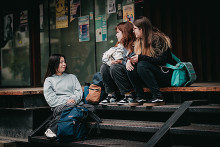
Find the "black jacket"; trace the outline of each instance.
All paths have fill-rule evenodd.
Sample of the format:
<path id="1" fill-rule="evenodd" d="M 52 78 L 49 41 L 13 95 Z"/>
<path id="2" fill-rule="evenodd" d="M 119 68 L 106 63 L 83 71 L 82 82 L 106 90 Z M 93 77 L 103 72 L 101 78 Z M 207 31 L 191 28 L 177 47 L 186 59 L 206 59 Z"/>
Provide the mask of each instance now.
<path id="1" fill-rule="evenodd" d="M 161 56 L 156 57 L 152 57 L 145 55 L 141 55 L 143 54 L 138 55 L 138 61 L 148 61 L 150 63 L 155 64 L 153 65 L 163 66 L 167 63 L 174 65 L 177 63 L 172 59 L 172 58 L 170 49 L 168 49 L 164 52 L 163 52 Z"/>

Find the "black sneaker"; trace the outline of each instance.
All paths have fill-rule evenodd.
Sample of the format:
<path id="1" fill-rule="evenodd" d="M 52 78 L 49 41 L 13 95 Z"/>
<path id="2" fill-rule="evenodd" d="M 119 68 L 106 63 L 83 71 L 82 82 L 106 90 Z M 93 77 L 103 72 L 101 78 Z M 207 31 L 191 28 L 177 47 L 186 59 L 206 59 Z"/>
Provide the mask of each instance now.
<path id="1" fill-rule="evenodd" d="M 128 104 L 133 102 L 134 100 L 133 96 L 125 96 L 125 98 L 124 98 L 117 103 L 119 105 L 128 105 Z"/>
<path id="2" fill-rule="evenodd" d="M 131 106 L 136 106 L 141 105 L 146 102 L 146 99 L 142 98 L 137 98 L 132 102 L 128 104 Z"/>
<path id="3" fill-rule="evenodd" d="M 107 96 L 107 98 L 98 103 L 101 105 L 114 104 L 116 104 L 116 97 L 114 96 Z"/>
<path id="4" fill-rule="evenodd" d="M 155 98 L 150 99 L 148 102 L 143 104 L 143 106 L 158 106 L 166 104 L 165 103 L 162 95 L 161 97 Z"/>

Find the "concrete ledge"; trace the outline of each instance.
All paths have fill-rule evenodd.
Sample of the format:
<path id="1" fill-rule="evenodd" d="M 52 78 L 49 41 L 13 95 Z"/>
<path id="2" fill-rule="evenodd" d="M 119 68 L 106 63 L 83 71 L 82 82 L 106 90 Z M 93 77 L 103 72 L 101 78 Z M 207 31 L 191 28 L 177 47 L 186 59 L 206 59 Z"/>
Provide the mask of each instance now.
<path id="1" fill-rule="evenodd" d="M 204 82 L 202 83 L 195 83 L 188 87 L 167 87 L 161 88 L 159 89 L 163 92 L 220 92 L 220 82 Z M 43 94 L 43 87 L 39 87 L 31 88 L 27 87 L 29 88 L 0 88 L 0 95 L 32 95 Z M 144 88 L 145 93 L 146 92 L 150 92 L 151 91 L 147 88 Z M 82 85 L 82 89 L 84 92 L 84 85 Z"/>
<path id="2" fill-rule="evenodd" d="M 189 86 L 191 87 L 168 87 L 160 88 L 161 92 L 220 92 L 220 87 L 195 87 Z M 144 88 L 144 92 L 150 92 L 150 89 L 146 88 Z"/>
<path id="3" fill-rule="evenodd" d="M 34 88 L 0 88 L 0 95 L 30 95 L 39 94 L 43 94 L 43 87 L 36 87 Z"/>

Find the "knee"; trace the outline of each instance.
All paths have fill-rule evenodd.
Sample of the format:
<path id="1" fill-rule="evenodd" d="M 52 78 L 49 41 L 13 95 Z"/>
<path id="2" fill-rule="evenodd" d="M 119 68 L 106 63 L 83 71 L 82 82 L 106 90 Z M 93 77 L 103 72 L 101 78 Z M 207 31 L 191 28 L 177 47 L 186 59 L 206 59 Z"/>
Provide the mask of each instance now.
<path id="1" fill-rule="evenodd" d="M 129 77 L 135 75 L 136 75 L 136 73 L 135 69 L 130 71 L 126 70 L 126 72 Z"/>
<path id="2" fill-rule="evenodd" d="M 103 74 L 107 72 L 109 72 L 109 66 L 105 64 L 102 64 L 100 68 L 101 75 L 102 74 Z"/>
<path id="3" fill-rule="evenodd" d="M 120 65 L 118 64 L 114 64 L 110 66 L 110 70 L 111 72 L 115 72 L 120 70 Z"/>

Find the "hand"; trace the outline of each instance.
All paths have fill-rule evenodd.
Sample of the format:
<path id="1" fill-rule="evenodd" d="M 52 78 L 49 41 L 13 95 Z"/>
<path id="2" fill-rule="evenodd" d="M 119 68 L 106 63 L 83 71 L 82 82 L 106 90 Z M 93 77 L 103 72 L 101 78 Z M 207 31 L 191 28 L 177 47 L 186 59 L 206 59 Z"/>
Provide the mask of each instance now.
<path id="1" fill-rule="evenodd" d="M 112 64 L 122 64 L 122 60 L 112 60 Z"/>
<path id="2" fill-rule="evenodd" d="M 130 60 L 133 64 L 138 63 L 138 55 L 134 55 L 136 56 L 132 56 L 130 59 Z"/>
<path id="3" fill-rule="evenodd" d="M 67 102 L 68 103 L 75 103 L 75 100 L 71 98 L 72 99 L 68 99 Z"/>
<path id="4" fill-rule="evenodd" d="M 134 68 L 130 60 L 127 60 L 126 64 L 126 68 L 128 71 L 132 71 Z"/>

